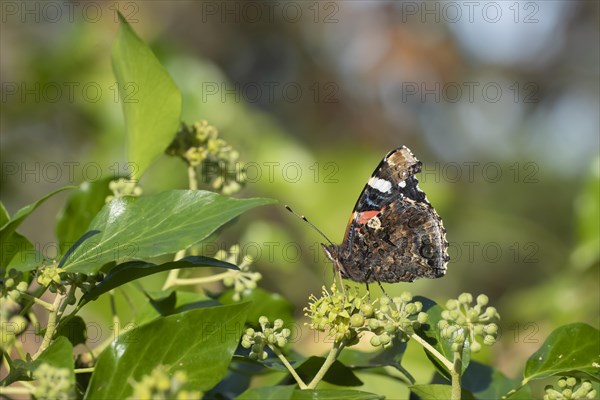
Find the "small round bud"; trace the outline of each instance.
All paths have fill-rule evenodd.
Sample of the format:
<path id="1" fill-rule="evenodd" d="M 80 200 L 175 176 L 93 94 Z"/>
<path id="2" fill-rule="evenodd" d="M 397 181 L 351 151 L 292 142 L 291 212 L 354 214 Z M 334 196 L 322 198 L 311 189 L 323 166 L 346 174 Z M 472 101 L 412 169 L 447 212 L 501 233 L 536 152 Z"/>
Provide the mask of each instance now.
<path id="1" fill-rule="evenodd" d="M 241 342 L 242 347 L 247 348 L 245 349 L 249 349 L 252 345 L 252 343 L 248 340 L 244 340 L 244 338 Z"/>
<path id="2" fill-rule="evenodd" d="M 477 321 L 479 316 L 479 312 L 478 311 L 474 309 L 470 309 L 469 311 L 468 309 L 467 316 L 468 320 L 472 322 L 476 322 Z"/>
<path id="3" fill-rule="evenodd" d="M 8 292 L 8 295 L 12 300 L 17 301 L 18 301 L 21 295 L 21 293 L 17 290 L 16 289 Z"/>
<path id="4" fill-rule="evenodd" d="M 480 336 L 484 334 L 484 326 L 480 324 L 478 324 L 473 327 L 473 333 L 476 335 Z"/>
<path id="5" fill-rule="evenodd" d="M 488 304 L 489 300 L 488 296 L 487 296 L 484 294 L 480 294 L 477 298 L 477 304 L 481 306 L 484 306 Z"/>
<path id="6" fill-rule="evenodd" d="M 562 391 L 562 394 L 564 398 L 569 399 L 571 398 L 573 393 L 571 389 L 567 388 Z"/>
<path id="7" fill-rule="evenodd" d="M 473 299 L 473 297 L 471 293 L 465 292 L 466 293 L 462 293 L 458 298 L 458 301 L 462 304 L 468 304 L 472 303 Z"/>
<path id="8" fill-rule="evenodd" d="M 351 326 L 356 328 L 358 327 L 362 327 L 364 323 L 364 316 L 361 314 L 353 314 L 350 319 L 350 324 Z"/>
<path id="9" fill-rule="evenodd" d="M 597 393 L 598 392 L 594 389 L 590 390 L 586 396 L 587 399 L 596 399 Z"/>
<path id="10" fill-rule="evenodd" d="M 372 318 L 368 320 L 368 325 L 369 329 L 373 331 L 379 328 L 381 325 L 380 321 Z"/>
<path id="11" fill-rule="evenodd" d="M 291 332 L 290 329 L 286 328 L 284 328 L 283 330 L 282 328 L 281 335 L 282 337 L 287 338 L 291 336 Z"/>
<path id="12" fill-rule="evenodd" d="M 374 308 L 371 304 L 365 303 L 361 305 L 360 310 L 363 314 L 364 316 L 368 318 L 372 316 L 374 311 Z"/>
<path id="13" fill-rule="evenodd" d="M 408 315 L 415 314 L 417 311 L 417 307 L 412 303 L 408 303 L 407 305 L 406 303 L 405 309 L 406 313 L 410 314 Z"/>
<path id="14" fill-rule="evenodd" d="M 417 301 L 413 303 L 415 306 L 417 310 L 417 312 L 421 312 L 423 308 L 423 306 L 421 302 Z"/>
<path id="15" fill-rule="evenodd" d="M 565 388 L 567 386 L 567 382 L 566 378 L 562 378 L 558 380 L 557 385 L 560 388 Z"/>
<path id="16" fill-rule="evenodd" d="M 375 347 L 377 347 L 381 345 L 381 342 L 379 337 L 377 336 L 373 336 L 370 340 L 370 344 Z"/>
<path id="17" fill-rule="evenodd" d="M 428 314 L 424 312 L 419 312 L 418 317 L 417 315 L 417 320 L 420 324 L 424 324 L 427 322 L 428 318 Z"/>
<path id="18" fill-rule="evenodd" d="M 15 283 L 13 278 L 10 278 L 6 279 L 5 283 L 5 287 L 8 288 L 10 288 L 15 285 L 13 284 Z"/>
<path id="19" fill-rule="evenodd" d="M 446 309 L 450 310 L 454 310 L 454 309 L 458 308 L 458 304 L 457 300 L 453 299 L 449 299 L 446 303 Z"/>
<path id="20" fill-rule="evenodd" d="M 493 318 L 497 316 L 497 311 L 495 307 L 488 307 L 485 312 L 485 315 L 490 318 Z"/>
<path id="21" fill-rule="evenodd" d="M 287 342 L 285 338 L 280 336 L 277 339 L 277 346 L 281 348 L 285 346 Z"/>
<path id="22" fill-rule="evenodd" d="M 444 310 L 443 312 L 442 310 L 441 316 L 443 320 L 449 320 L 453 319 L 450 314 L 450 311 L 446 310 Z"/>
<path id="23" fill-rule="evenodd" d="M 411 301 L 413 297 L 411 293 L 409 292 L 403 292 L 400 296 L 401 300 L 406 303 Z"/>
<path id="24" fill-rule="evenodd" d="M 262 326 L 268 326 L 269 322 L 268 318 L 266 316 L 263 316 L 259 317 L 259 324 Z"/>
<path id="25" fill-rule="evenodd" d="M 485 344 L 489 346 L 493 345 L 496 341 L 495 337 L 490 335 L 486 335 L 484 338 L 484 344 Z"/>
<path id="26" fill-rule="evenodd" d="M 382 306 L 390 304 L 390 300 L 389 298 L 384 296 L 380 298 L 380 303 Z"/>
<path id="27" fill-rule="evenodd" d="M 273 325 L 275 330 L 278 330 L 282 328 L 284 324 L 283 320 L 281 319 L 276 319 Z"/>
<path id="28" fill-rule="evenodd" d="M 577 383 L 577 382 L 576 378 L 572 377 L 568 377 L 566 381 L 567 386 L 574 387 Z"/>
<path id="29" fill-rule="evenodd" d="M 485 330 L 486 334 L 493 335 L 495 335 L 498 331 L 498 327 L 496 324 L 492 323 L 485 326 Z"/>
<path id="30" fill-rule="evenodd" d="M 246 283 L 246 288 L 253 290 L 256 289 L 257 285 L 255 281 L 249 281 L 247 282 Z"/>
<path id="31" fill-rule="evenodd" d="M 386 305 L 381 305 L 380 307 L 380 311 L 385 314 L 389 313 L 390 309 L 390 307 Z"/>
<path id="32" fill-rule="evenodd" d="M 391 341 L 391 339 L 389 335 L 385 333 L 379 336 L 380 343 L 383 345 L 386 345 L 390 343 Z"/>
<path id="33" fill-rule="evenodd" d="M 255 330 L 252 328 L 248 328 L 247 330 L 246 328 L 245 334 L 249 336 L 253 336 L 255 334 Z"/>
<path id="34" fill-rule="evenodd" d="M 482 347 L 480 343 L 476 342 L 473 342 L 471 345 L 471 351 L 474 353 L 476 353 L 480 351 Z"/>

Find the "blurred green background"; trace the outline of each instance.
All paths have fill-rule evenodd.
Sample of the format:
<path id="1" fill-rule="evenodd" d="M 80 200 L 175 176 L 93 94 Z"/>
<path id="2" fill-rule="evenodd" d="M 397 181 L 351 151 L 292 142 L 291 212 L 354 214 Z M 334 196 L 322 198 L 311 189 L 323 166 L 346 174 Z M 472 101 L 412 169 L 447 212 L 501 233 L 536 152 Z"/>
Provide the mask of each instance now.
<path id="1" fill-rule="evenodd" d="M 406 144 L 425 165 L 419 181 L 447 227 L 452 260 L 444 279 L 385 285 L 391 295 L 407 290 L 441 301 L 465 291 L 488 294 L 503 318 L 501 340 L 492 350 L 476 356 L 513 377 L 518 376 L 525 360 L 559 324 L 581 321 L 599 326 L 600 181 L 599 146 L 599 3 L 594 1 L 504 2 L 393 2 L 389 1 L 287 2 L 154 1 L 150 2 L 6 2 L 2 2 L 1 45 L 2 112 L 0 119 L 2 170 L 2 199 L 10 213 L 57 187 L 126 172 L 124 125 L 111 66 L 111 47 L 117 28 L 116 11 L 120 10 L 143 40 L 149 43 L 184 94 L 183 121 L 209 120 L 240 153 L 247 164 L 249 183 L 240 196 L 272 197 L 304 214 L 334 241 L 340 242 L 355 200 L 381 157 L 391 149 Z M 299 318 L 308 295 L 332 280 L 332 269 L 321 253 L 319 235 L 277 205 L 248 213 L 205 248 L 209 251 L 238 242 L 255 258 L 263 286 L 292 300 Z M 67 194 L 49 200 L 20 229 L 51 258 L 56 215 Z M 183 162 L 163 156 L 145 174 L 141 183 L 146 193 L 186 187 L 187 179 Z M 310 354 L 312 341 L 302 341 L 302 353 Z"/>

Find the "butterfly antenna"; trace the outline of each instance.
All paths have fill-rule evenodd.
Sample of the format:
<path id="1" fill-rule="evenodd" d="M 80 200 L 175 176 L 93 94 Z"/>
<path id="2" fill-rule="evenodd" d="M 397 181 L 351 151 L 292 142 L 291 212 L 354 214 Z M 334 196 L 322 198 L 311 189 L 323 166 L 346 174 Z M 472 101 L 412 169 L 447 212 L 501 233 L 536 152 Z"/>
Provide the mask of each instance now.
<path id="1" fill-rule="evenodd" d="M 309 221 L 308 221 L 306 217 L 297 213 L 293 210 L 287 205 L 285 205 L 285 208 L 290 212 L 297 217 L 301 219 L 314 229 L 316 231 L 331 244 L 333 245 L 333 242 L 320 230 L 313 224 Z"/>

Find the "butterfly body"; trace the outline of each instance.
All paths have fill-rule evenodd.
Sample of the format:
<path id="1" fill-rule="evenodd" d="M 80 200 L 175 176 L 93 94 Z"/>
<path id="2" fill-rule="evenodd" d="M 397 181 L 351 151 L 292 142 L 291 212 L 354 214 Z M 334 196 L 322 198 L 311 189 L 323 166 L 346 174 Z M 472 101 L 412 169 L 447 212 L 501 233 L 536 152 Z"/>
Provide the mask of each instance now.
<path id="1" fill-rule="evenodd" d="M 403 146 L 388 153 L 377 167 L 358 199 L 346 229 L 344 240 L 340 245 L 331 244 L 322 246 L 326 255 L 333 263 L 342 278 L 364 283 L 377 282 L 411 282 L 418 278 L 438 278 L 445 274 L 449 257 L 447 251 L 446 231 L 439 216 L 419 187 L 415 174 L 421 171 L 421 164 L 407 147 Z"/>

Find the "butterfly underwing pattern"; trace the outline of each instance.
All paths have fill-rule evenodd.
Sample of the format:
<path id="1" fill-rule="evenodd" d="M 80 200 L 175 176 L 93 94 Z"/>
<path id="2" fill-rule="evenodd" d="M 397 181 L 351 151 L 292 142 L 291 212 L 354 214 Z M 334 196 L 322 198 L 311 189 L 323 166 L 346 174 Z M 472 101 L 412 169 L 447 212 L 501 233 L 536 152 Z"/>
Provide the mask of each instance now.
<path id="1" fill-rule="evenodd" d="M 350 218 L 342 244 L 322 245 L 326 255 L 333 263 L 342 278 L 364 283 L 376 282 L 380 283 L 411 282 L 418 278 L 438 278 L 445 274 L 449 260 L 446 232 L 441 219 L 429 202 L 424 192 L 420 190 L 415 174 L 420 173 L 422 164 L 407 147 L 403 146 L 389 152 L 379 164 L 365 186 L 358 199 Z"/>

